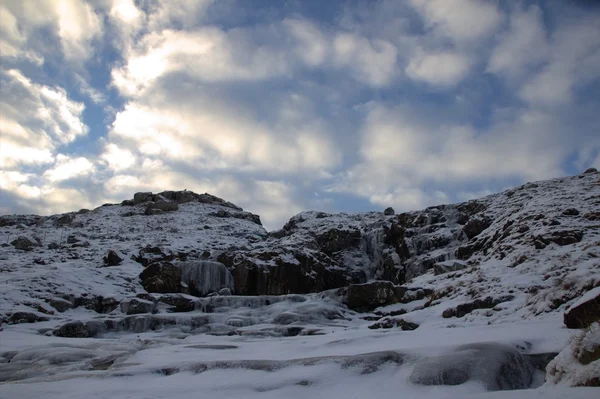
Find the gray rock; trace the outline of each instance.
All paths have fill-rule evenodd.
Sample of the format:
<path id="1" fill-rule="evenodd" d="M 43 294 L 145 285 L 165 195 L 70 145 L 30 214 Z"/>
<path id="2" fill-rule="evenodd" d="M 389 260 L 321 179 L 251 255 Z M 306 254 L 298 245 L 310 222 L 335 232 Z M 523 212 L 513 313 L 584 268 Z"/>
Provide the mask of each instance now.
<path id="1" fill-rule="evenodd" d="M 139 192 L 134 194 L 133 201 L 134 205 L 140 204 L 141 203 L 148 202 L 153 200 L 153 194 L 150 192 Z"/>
<path id="2" fill-rule="evenodd" d="M 180 293 L 182 289 L 181 282 L 181 270 L 178 266 L 166 261 L 158 261 L 150 264 L 141 272 L 139 276 L 142 281 L 142 285 L 146 291 L 153 293 Z"/>
<path id="3" fill-rule="evenodd" d="M 592 167 L 589 168 L 584 171 L 584 174 L 596 173 L 599 171 L 596 168 Z"/>
<path id="4" fill-rule="evenodd" d="M 228 296 L 232 295 L 232 292 L 230 288 L 223 288 L 217 292 L 221 296 Z"/>
<path id="5" fill-rule="evenodd" d="M 9 317 L 8 321 L 12 324 L 29 323 L 33 323 L 43 321 L 48 321 L 49 319 L 47 317 L 38 315 L 38 314 L 30 312 L 15 312 Z"/>
<path id="6" fill-rule="evenodd" d="M 57 311 L 61 313 L 73 308 L 73 303 L 69 301 L 62 298 L 54 298 L 49 301 L 49 305 L 56 309 Z"/>

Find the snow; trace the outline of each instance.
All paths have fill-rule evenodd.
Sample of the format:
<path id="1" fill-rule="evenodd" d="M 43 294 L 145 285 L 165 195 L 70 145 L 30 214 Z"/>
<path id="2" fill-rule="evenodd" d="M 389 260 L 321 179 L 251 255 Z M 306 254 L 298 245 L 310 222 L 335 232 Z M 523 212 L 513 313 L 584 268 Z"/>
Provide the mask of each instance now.
<path id="1" fill-rule="evenodd" d="M 5 323 L 0 334 L 0 398 L 105 398 L 223 397 L 232 398 L 435 398 L 599 398 L 599 388 L 570 388 L 576 378 L 600 373 L 596 362 L 581 366 L 574 357 L 574 333 L 563 326 L 562 312 L 600 293 L 600 235 L 594 221 L 578 217 L 560 217 L 566 207 L 577 207 L 581 214 L 598 211 L 598 203 L 588 199 L 600 196 L 596 174 L 530 184 L 478 200 L 486 206 L 485 214 L 494 222 L 476 239 L 495 239 L 487 252 L 481 251 L 466 261 L 455 261 L 455 249 L 467 242 L 456 220 L 458 213 L 456 206 L 445 207 L 446 227 L 430 232 L 432 209 L 409 214 L 415 221 L 423 215 L 425 222 L 406 238 L 411 251 L 419 251 L 440 241 L 450 240 L 447 245 L 413 256 L 414 268 L 406 287 L 430 289 L 432 294 L 416 301 L 379 308 L 372 314 L 357 314 L 343 306 L 336 290 L 319 294 L 252 297 L 226 296 L 203 298 L 180 295 L 180 299 L 192 303 L 192 312 L 176 313 L 157 294 L 147 295 L 137 278 L 143 267 L 131 258 L 144 246 L 158 246 L 167 254 L 189 254 L 182 266 L 184 284 L 201 283 L 197 288 L 203 294 L 233 287 L 232 276 L 217 263 L 206 260 L 232 248 L 247 248 L 257 253 L 280 252 L 282 261 L 294 264 L 299 261 L 284 249 L 293 248 L 312 255 L 315 236 L 326 234 L 333 228 L 345 232 L 360 231 L 364 239 L 352 250 L 332 254 L 345 269 L 363 271 L 369 279 L 381 277 L 384 258 L 382 226 L 388 226 L 395 217 L 373 212 L 358 214 L 327 214 L 306 211 L 292 218 L 288 236 L 275 240 L 260 226 L 244 218 L 215 216 L 233 208 L 217 204 L 183 203 L 176 212 L 152 216 L 143 216 L 144 206 L 104 206 L 89 212 L 75 214 L 72 226 L 56 226 L 56 217 L 37 219 L 28 215 L 16 226 L 0 226 L 0 242 L 9 242 L 21 235 L 40 238 L 42 246 L 25 253 L 9 245 L 0 247 L 0 315 Z M 429 386 L 416 384 L 409 379 L 419 360 L 452 354 L 463 345 L 491 343 L 513 347 L 525 356 L 562 352 L 554 364 L 575 377 L 544 383 L 544 372 L 536 371 L 532 390 L 491 392 L 479 381 L 472 379 L 458 386 Z M 82 306 L 60 312 L 49 305 L 49 300 L 68 301 L 104 297 L 126 304 L 140 293 L 139 302 L 159 313 L 126 316 L 119 306 L 103 315 Z M 104 323 L 121 321 L 128 316 L 135 328 L 112 330 L 96 338 L 60 338 L 51 333 L 68 321 Z M 542 250 L 532 246 L 533 237 L 567 229 L 579 229 L 585 232 L 581 241 L 564 247 L 551 242 Z M 491 309 L 476 309 L 462 317 L 442 318 L 444 310 L 487 297 L 512 297 Z M 367 328 L 374 322 L 362 318 L 403 311 L 407 313 L 389 317 L 419 324 L 415 331 Z M 467 268 L 437 276 L 421 268 L 424 258 L 446 265 L 462 262 Z M 32 313 L 49 321 L 9 325 L 5 320 L 16 311 Z M 124 259 L 120 266 L 104 267 L 102 258 L 113 249 Z M 529 230 L 501 238 L 507 221 Z M 578 341 L 581 349 L 598 344 L 597 334 Z M 68 236 L 75 235 L 90 246 L 66 245 Z M 543 225 L 553 218 L 560 218 L 560 226 Z M 269 258 L 263 264 L 271 268 L 275 263 Z M 391 253 L 394 264 L 400 261 L 396 253 Z M 50 243 L 60 244 L 54 249 L 47 249 Z M 393 360 L 377 363 L 388 355 Z"/>

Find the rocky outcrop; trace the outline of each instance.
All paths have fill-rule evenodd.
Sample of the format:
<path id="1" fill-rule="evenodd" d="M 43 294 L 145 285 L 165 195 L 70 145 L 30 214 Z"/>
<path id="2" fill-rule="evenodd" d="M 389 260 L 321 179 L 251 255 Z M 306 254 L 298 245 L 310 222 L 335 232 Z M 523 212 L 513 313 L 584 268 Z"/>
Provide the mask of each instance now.
<path id="1" fill-rule="evenodd" d="M 177 293 L 181 292 L 181 269 L 172 263 L 167 261 L 155 261 L 147 266 L 140 274 L 141 284 L 147 292 L 154 293 Z"/>
<path id="2" fill-rule="evenodd" d="M 491 309 L 500 304 L 501 303 L 510 301 L 514 299 L 514 296 L 502 296 L 504 297 L 497 298 L 487 297 L 483 299 L 478 299 L 472 302 L 465 303 L 458 305 L 454 308 L 450 308 L 445 310 L 442 314 L 442 318 L 462 317 L 478 309 Z"/>
<path id="3" fill-rule="evenodd" d="M 406 289 L 402 287 L 396 286 L 390 282 L 384 281 L 376 281 L 363 284 L 352 284 L 348 287 L 345 302 L 348 308 L 357 311 L 367 311 L 372 310 L 378 307 L 392 304 L 400 302 L 405 293 Z"/>
<path id="4" fill-rule="evenodd" d="M 600 322 L 600 287 L 597 287 L 589 292 L 573 305 L 569 309 L 564 315 L 564 324 L 569 328 L 587 328 L 595 322 Z"/>

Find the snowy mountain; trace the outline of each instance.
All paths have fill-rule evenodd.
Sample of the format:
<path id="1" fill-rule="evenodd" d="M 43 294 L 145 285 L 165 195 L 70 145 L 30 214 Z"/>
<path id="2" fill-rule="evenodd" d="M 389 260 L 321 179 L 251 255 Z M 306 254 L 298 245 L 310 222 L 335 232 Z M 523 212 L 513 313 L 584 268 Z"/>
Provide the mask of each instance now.
<path id="1" fill-rule="evenodd" d="M 541 394 L 551 397 L 597 397 L 597 389 L 558 388 L 554 385 L 593 385 L 600 377 L 600 361 L 584 354 L 599 351 L 598 306 L 600 284 L 600 174 L 592 169 L 581 175 L 532 183 L 465 203 L 431 207 L 424 210 L 397 214 L 390 210 L 355 214 L 299 213 L 278 231 L 266 232 L 259 217 L 217 197 L 189 192 L 137 193 L 130 201 L 54 216 L 14 215 L 0 217 L 0 313 L 4 329 L 0 333 L 0 394 L 8 396 L 82 397 L 88 388 L 75 386 L 84 378 L 90 391 L 100 390 L 107 378 L 114 382 L 102 398 L 130 392 L 132 397 L 157 397 L 194 392 L 215 392 L 228 397 L 341 397 L 352 393 L 362 397 L 369 395 L 369 385 L 381 388 L 385 398 L 402 389 L 410 397 L 488 397 L 487 391 L 538 388 L 513 397 Z M 562 322 L 572 327 L 588 327 L 587 337 L 571 343 L 582 357 L 563 354 L 552 360 L 567 344 L 571 333 Z M 135 392 L 123 379 L 124 375 L 145 388 Z M 180 386 L 171 392 L 158 386 Z M 222 376 L 232 384 L 216 383 Z"/>

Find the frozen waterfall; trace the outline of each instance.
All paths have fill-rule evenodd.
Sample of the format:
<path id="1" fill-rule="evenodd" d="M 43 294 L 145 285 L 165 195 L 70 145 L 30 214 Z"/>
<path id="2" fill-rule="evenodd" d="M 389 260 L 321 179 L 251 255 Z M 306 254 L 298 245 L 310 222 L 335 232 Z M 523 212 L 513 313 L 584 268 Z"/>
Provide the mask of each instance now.
<path id="1" fill-rule="evenodd" d="M 233 277 L 225 265 L 219 262 L 211 261 L 187 261 L 178 263 L 181 271 L 181 281 L 188 289 L 190 294 L 198 296 L 205 296 L 213 292 L 217 292 L 223 288 L 229 288 L 233 293 L 234 287 L 234 282 Z"/>

